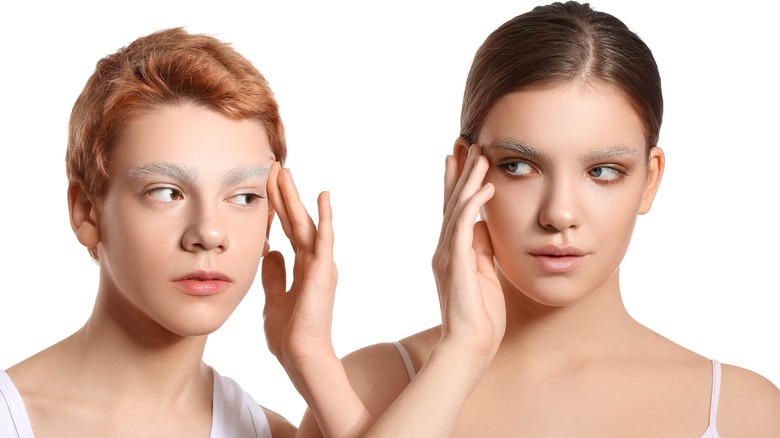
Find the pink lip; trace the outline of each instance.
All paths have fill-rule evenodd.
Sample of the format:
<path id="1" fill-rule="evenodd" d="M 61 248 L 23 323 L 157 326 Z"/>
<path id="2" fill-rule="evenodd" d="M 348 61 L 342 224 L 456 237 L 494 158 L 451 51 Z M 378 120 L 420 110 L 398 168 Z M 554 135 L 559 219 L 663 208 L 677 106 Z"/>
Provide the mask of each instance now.
<path id="1" fill-rule="evenodd" d="M 173 283 L 186 294 L 197 296 L 210 296 L 219 294 L 225 291 L 232 284 L 232 280 L 223 274 L 215 271 L 196 271 L 173 280 Z"/>
<path id="2" fill-rule="evenodd" d="M 560 247 L 555 245 L 547 245 L 529 253 L 539 268 L 550 273 L 565 273 L 570 272 L 580 267 L 587 253 L 573 246 Z"/>

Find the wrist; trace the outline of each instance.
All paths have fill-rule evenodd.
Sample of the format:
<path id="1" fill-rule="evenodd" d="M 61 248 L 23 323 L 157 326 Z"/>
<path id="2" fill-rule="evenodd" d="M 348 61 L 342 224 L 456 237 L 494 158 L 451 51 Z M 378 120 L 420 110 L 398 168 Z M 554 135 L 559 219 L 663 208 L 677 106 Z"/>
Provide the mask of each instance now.
<path id="1" fill-rule="evenodd" d="M 481 375 L 491 363 L 496 353 L 497 348 L 476 348 L 472 345 L 458 340 L 451 337 L 444 337 L 435 345 L 428 360 L 433 360 L 440 361 L 452 364 L 458 364 L 467 373 L 475 373 Z"/>

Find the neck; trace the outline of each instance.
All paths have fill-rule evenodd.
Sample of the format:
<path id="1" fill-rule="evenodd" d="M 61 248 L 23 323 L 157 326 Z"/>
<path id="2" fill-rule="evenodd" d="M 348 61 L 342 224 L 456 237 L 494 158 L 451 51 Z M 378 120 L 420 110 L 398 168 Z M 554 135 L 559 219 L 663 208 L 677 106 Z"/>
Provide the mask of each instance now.
<path id="1" fill-rule="evenodd" d="M 211 369 L 201 362 L 207 336 L 183 336 L 173 333 L 141 313 L 132 311 L 132 304 L 101 291 L 98 295 L 92 314 L 86 324 L 65 342 L 65 346 L 71 353 L 74 377 L 86 377 L 85 385 L 92 385 L 115 399 L 119 393 L 126 399 L 141 397 L 147 404 L 151 395 L 159 403 L 173 403 L 196 394 L 204 397 L 211 394 Z"/>
<path id="2" fill-rule="evenodd" d="M 621 298 L 618 279 L 619 275 L 617 270 L 606 282 L 595 289 L 564 304 L 548 305 L 539 303 L 512 286 L 504 277 L 500 276 L 505 293 L 507 310 L 507 326 L 501 349 L 509 354 L 520 353 L 527 358 L 531 358 L 545 367 L 549 367 L 553 364 L 566 364 L 579 363 L 601 356 L 620 354 L 635 341 L 642 328 L 627 312 Z"/>

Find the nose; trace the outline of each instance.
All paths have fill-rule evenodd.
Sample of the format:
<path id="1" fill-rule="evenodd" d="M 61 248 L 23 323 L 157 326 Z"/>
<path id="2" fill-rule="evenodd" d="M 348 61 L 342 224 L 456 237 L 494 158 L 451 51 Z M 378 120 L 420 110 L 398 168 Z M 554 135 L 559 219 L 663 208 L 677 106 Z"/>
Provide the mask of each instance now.
<path id="1" fill-rule="evenodd" d="M 577 205 L 578 197 L 576 191 L 576 185 L 571 181 L 565 181 L 559 180 L 551 183 L 545 192 L 539 215 L 539 222 L 542 227 L 550 231 L 561 232 L 571 228 L 577 228 L 581 223 L 581 213 Z"/>
<path id="2" fill-rule="evenodd" d="M 193 209 L 189 222 L 184 231 L 182 238 L 182 247 L 187 251 L 193 252 L 202 251 L 211 251 L 215 250 L 219 253 L 226 251 L 229 247 L 229 240 L 227 230 L 223 222 L 220 218 L 216 207 L 200 206 Z"/>

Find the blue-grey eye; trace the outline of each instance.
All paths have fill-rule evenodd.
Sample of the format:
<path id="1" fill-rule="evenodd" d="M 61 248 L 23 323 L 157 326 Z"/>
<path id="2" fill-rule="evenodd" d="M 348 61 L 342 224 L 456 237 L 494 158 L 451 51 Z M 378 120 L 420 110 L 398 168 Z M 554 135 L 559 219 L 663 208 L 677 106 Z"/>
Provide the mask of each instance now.
<path id="1" fill-rule="evenodd" d="M 515 175 L 527 175 L 531 173 L 532 167 L 527 163 L 519 161 L 510 162 L 500 165 L 505 168 L 508 173 Z"/>
<path id="2" fill-rule="evenodd" d="M 603 166 L 595 167 L 589 170 L 588 173 L 591 177 L 601 180 L 608 181 L 612 181 L 616 179 L 621 176 L 621 172 L 616 169 L 609 167 Z"/>

